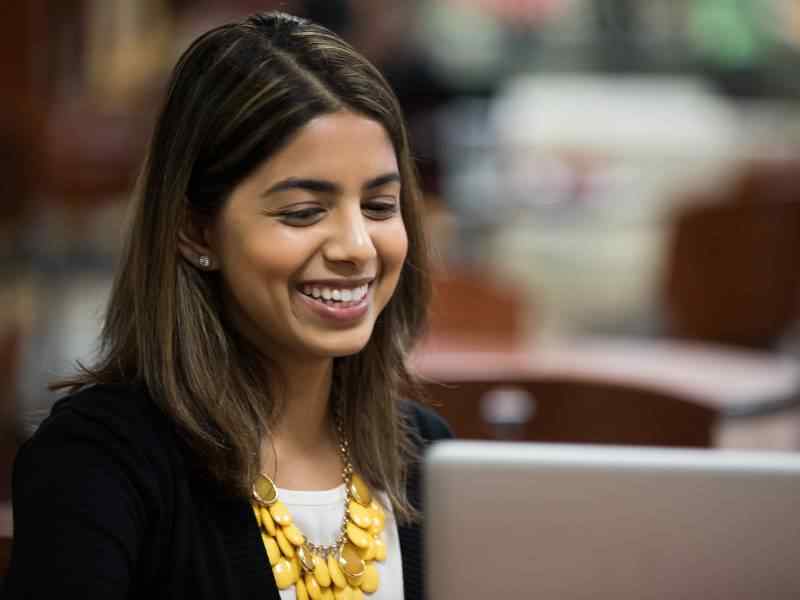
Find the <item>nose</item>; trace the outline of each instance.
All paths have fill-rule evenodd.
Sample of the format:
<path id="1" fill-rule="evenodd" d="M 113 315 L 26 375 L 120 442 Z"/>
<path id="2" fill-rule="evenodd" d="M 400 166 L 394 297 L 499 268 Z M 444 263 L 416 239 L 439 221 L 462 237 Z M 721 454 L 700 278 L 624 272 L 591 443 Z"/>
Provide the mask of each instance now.
<path id="1" fill-rule="evenodd" d="M 332 220 L 332 230 L 323 250 L 324 257 L 329 261 L 351 263 L 357 266 L 362 266 L 376 257 L 377 253 L 369 230 L 367 221 L 361 211 L 360 205 L 353 209 L 341 209 L 336 218 Z"/>

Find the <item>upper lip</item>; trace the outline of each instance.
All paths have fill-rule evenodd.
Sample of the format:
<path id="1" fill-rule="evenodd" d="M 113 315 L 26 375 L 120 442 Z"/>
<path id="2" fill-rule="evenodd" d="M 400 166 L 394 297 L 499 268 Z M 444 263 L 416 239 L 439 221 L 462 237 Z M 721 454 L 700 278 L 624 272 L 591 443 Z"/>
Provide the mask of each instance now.
<path id="1" fill-rule="evenodd" d="M 366 278 L 344 279 L 335 279 L 313 280 L 303 281 L 298 285 L 303 286 L 326 287 L 333 288 L 343 288 L 358 287 L 366 284 L 370 284 L 376 278 L 372 277 L 364 277 Z"/>

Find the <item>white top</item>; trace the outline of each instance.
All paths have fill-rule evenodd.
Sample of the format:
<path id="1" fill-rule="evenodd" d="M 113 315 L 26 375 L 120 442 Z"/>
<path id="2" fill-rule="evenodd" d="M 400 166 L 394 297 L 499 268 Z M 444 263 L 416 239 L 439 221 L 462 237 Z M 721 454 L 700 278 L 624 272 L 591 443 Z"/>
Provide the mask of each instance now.
<path id="1" fill-rule="evenodd" d="M 297 491 L 278 488 L 278 497 L 287 507 L 294 522 L 307 539 L 318 545 L 334 544 L 344 517 L 346 493 L 344 483 L 336 488 L 322 491 Z M 391 510 L 391 505 L 385 502 L 388 507 L 383 534 L 387 549 L 387 558 L 384 562 L 375 561 L 380 580 L 378 591 L 368 596 L 370 600 L 402 600 L 404 596 L 402 572 L 402 562 L 397 525 Z M 296 600 L 295 585 L 279 592 L 281 600 Z M 382 499 L 386 500 L 385 496 L 381 495 Z"/>

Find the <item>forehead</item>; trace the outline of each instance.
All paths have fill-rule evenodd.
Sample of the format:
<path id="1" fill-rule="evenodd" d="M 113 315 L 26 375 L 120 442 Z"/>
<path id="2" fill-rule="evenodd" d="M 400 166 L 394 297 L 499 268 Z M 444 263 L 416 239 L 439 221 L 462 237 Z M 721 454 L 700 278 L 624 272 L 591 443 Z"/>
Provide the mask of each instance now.
<path id="1" fill-rule="evenodd" d="M 319 116 L 311 120 L 296 133 L 285 147 L 265 161 L 256 171 L 255 176 L 264 184 L 290 177 L 313 177 L 338 182 L 344 185 L 351 183 L 360 185 L 363 181 L 381 175 L 398 171 L 397 157 L 392 143 L 387 132 L 381 123 L 365 116 L 350 112 L 341 111 Z"/>

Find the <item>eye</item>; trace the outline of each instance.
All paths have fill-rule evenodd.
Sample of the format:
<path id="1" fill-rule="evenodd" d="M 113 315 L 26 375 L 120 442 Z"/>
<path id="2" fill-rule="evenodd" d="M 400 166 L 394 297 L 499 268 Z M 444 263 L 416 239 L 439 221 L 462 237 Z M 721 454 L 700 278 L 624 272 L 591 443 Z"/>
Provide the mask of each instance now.
<path id="1" fill-rule="evenodd" d="M 395 215 L 398 211 L 399 206 L 398 201 L 392 198 L 385 198 L 381 199 L 372 199 L 367 201 L 362 204 L 362 209 L 367 216 L 376 220 L 383 220 L 388 219 Z"/>
<path id="2" fill-rule="evenodd" d="M 289 225 L 296 226 L 304 226 L 314 224 L 321 218 L 325 211 L 323 208 L 317 207 L 307 207 L 299 209 L 287 211 L 280 213 L 279 217 L 281 221 Z"/>

